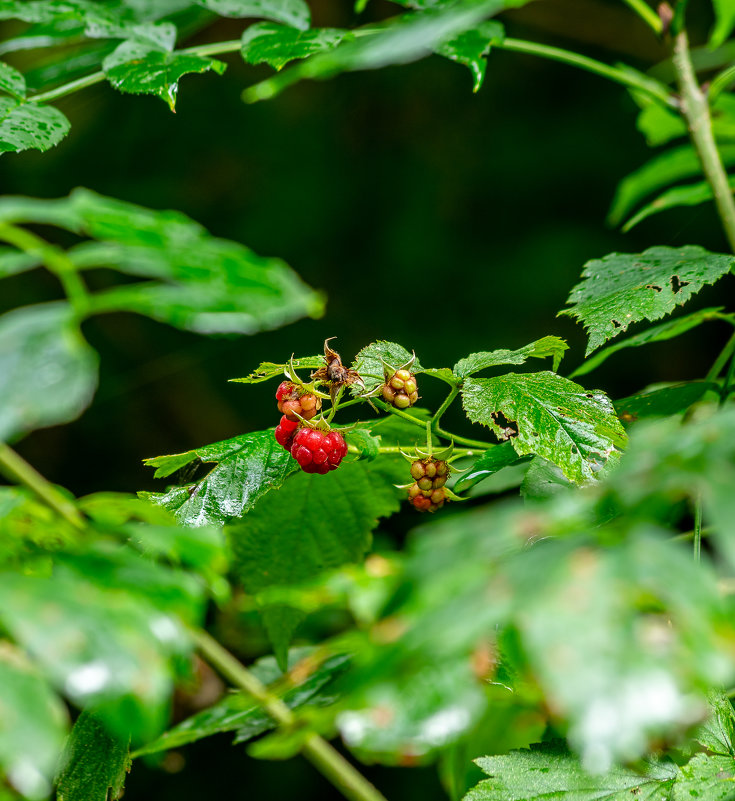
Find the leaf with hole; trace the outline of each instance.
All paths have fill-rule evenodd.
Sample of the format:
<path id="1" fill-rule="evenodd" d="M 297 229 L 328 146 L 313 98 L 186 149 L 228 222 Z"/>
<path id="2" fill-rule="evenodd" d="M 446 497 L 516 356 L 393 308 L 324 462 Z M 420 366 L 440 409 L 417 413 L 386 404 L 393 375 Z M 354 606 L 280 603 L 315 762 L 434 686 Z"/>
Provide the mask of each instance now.
<path id="1" fill-rule="evenodd" d="M 569 380 L 551 372 L 522 374 L 511 373 L 494 378 L 467 378 L 462 389 L 463 406 L 471 421 L 488 426 L 500 438 L 509 440 L 519 456 L 537 454 L 558 466 L 567 478 L 577 483 L 593 479 L 611 455 L 624 445 L 626 437 L 622 426 L 615 415 L 612 404 L 605 394 L 598 390 L 589 391 Z"/>
<path id="2" fill-rule="evenodd" d="M 645 320 L 654 321 L 672 312 L 677 305 L 682 305 L 706 285 L 714 283 L 731 270 L 735 260 L 732 256 L 712 253 L 698 246 L 686 246 L 679 248 L 653 247 L 640 254 L 613 253 L 586 263 L 582 275 L 584 280 L 573 288 L 567 302 L 572 307 L 562 310 L 559 314 L 574 317 L 585 326 L 589 338 L 586 356 L 606 341 L 625 332 L 631 324 Z"/>

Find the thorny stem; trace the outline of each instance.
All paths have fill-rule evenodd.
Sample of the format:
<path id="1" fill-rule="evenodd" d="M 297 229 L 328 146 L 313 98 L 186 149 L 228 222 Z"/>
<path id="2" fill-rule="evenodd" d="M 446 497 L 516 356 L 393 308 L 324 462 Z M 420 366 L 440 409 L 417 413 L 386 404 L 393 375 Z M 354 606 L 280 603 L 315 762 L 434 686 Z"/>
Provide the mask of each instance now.
<path id="1" fill-rule="evenodd" d="M 509 38 L 492 43 L 495 48 L 539 56 L 578 67 L 616 82 L 629 88 L 641 91 L 672 107 L 676 108 L 676 101 L 666 85 L 657 80 L 641 74 L 635 71 L 627 71 L 579 54 L 559 48 L 528 41 Z"/>
<path id="2" fill-rule="evenodd" d="M 290 708 L 277 696 L 273 694 L 225 648 L 205 631 L 192 629 L 191 635 L 201 653 L 223 676 L 256 699 L 275 721 L 283 727 L 292 727 L 297 720 Z M 301 753 L 350 801 L 386 801 L 385 797 L 337 751 L 324 739 L 315 732 L 306 736 Z"/>
<path id="3" fill-rule="evenodd" d="M 65 252 L 48 243 L 26 230 L 7 223 L 0 223 L 0 239 L 16 247 L 20 250 L 36 257 L 58 278 L 71 305 L 77 317 L 82 320 L 90 310 L 90 299 L 85 286 L 75 266 Z"/>
<path id="4" fill-rule="evenodd" d="M 48 506 L 71 525 L 80 530 L 85 529 L 85 521 L 73 503 L 62 494 L 42 475 L 13 449 L 5 443 L 0 442 L 0 472 L 9 480 L 23 485 L 32 491 Z"/>
<path id="5" fill-rule="evenodd" d="M 686 31 L 682 31 L 675 38 L 673 60 L 681 95 L 681 112 L 687 124 L 691 139 L 701 163 L 704 174 L 712 190 L 723 228 L 731 249 L 735 252 L 735 203 L 714 137 L 709 106 L 706 95 L 698 84 L 691 59 Z"/>

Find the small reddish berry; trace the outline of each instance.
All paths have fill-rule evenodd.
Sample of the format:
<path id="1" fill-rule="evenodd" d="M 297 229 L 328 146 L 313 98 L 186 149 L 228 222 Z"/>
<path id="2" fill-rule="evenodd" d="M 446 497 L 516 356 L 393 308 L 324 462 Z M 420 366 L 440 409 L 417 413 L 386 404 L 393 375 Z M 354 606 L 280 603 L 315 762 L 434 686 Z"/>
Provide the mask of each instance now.
<path id="1" fill-rule="evenodd" d="M 290 451 L 296 431 L 299 424 L 298 420 L 294 421 L 289 420 L 284 414 L 275 430 L 275 438 L 278 443 L 287 450 Z"/>
<path id="2" fill-rule="evenodd" d="M 324 474 L 337 468 L 347 452 L 347 446 L 343 437 L 339 432 L 333 431 L 328 433 L 313 429 L 305 428 L 300 428 L 294 437 L 291 449 L 291 453 L 304 472 Z"/>
<path id="3" fill-rule="evenodd" d="M 381 388 L 382 397 L 388 403 L 399 409 L 404 409 L 415 404 L 418 399 L 418 389 L 415 377 L 407 368 L 401 368 L 391 375 L 386 372 L 385 382 Z"/>
<path id="4" fill-rule="evenodd" d="M 279 386 L 276 393 L 279 411 L 291 421 L 298 421 L 300 417 L 306 420 L 312 419 L 321 408 L 321 399 L 312 393 L 305 392 L 297 385 L 292 382 L 284 381 Z"/>
<path id="5" fill-rule="evenodd" d="M 433 513 L 443 506 L 446 501 L 446 494 L 444 488 L 450 469 L 448 463 L 442 460 L 436 460 L 430 457 L 414 461 L 411 465 L 410 472 L 415 481 L 408 489 L 408 500 L 419 512 L 428 511 Z"/>

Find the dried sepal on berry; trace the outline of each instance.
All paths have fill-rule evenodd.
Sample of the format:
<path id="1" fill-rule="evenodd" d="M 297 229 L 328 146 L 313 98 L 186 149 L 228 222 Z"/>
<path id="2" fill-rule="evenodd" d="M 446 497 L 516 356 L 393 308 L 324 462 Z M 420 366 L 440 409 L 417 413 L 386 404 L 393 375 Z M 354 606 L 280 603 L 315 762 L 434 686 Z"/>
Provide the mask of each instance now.
<path id="1" fill-rule="evenodd" d="M 343 365 L 340 355 L 327 344 L 333 337 L 324 341 L 324 355 L 325 365 L 317 370 L 311 373 L 311 380 L 321 382 L 327 385 L 333 402 L 340 391 L 345 387 L 355 383 L 364 386 L 362 379 L 357 371 Z"/>

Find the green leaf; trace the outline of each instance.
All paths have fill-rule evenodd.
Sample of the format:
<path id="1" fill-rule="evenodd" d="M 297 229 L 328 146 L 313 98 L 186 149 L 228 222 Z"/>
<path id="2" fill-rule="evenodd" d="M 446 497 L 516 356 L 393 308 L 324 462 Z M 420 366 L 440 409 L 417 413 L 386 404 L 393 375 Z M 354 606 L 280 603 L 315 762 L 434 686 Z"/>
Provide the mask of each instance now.
<path id="1" fill-rule="evenodd" d="M 654 147 L 668 142 L 674 139 L 686 136 L 687 130 L 683 117 L 669 107 L 648 98 L 641 101 L 642 109 L 637 120 L 637 127 L 645 135 L 648 145 Z M 719 142 L 731 140 L 735 137 L 735 98 L 724 92 L 717 98 L 712 107 L 712 121 L 715 137 Z"/>
<path id="2" fill-rule="evenodd" d="M 562 311 L 558 314 L 572 316 L 585 325 L 589 338 L 586 355 L 598 348 L 607 340 L 624 333 L 631 324 L 644 320 L 654 321 L 670 313 L 678 305 L 682 305 L 705 285 L 714 283 L 731 269 L 734 262 L 732 256 L 711 253 L 698 246 L 686 246 L 679 248 L 655 247 L 638 254 L 611 253 L 603 258 L 590 261 L 585 265 L 582 276 L 585 280 L 574 287 L 567 302 L 573 307 Z"/>
<path id="3" fill-rule="evenodd" d="M 713 0 L 713 4 L 715 15 L 715 23 L 710 38 L 709 47 L 713 49 L 721 46 L 728 38 L 735 27 L 735 3 L 731 0 Z"/>
<path id="4" fill-rule="evenodd" d="M 308 580 L 326 569 L 362 559 L 372 543 L 372 532 L 380 519 L 393 513 L 399 509 L 399 492 L 392 484 L 407 474 L 404 459 L 382 458 L 376 467 L 360 462 L 346 464 L 324 476 L 298 473 L 285 482 L 278 492 L 266 494 L 242 521 L 227 528 L 232 548 L 235 568 L 247 592 L 255 594 L 271 586 L 291 584 Z M 284 661 L 289 641 L 303 614 L 286 606 L 266 606 L 263 612 L 264 623 L 280 664 Z"/>
<path id="5" fill-rule="evenodd" d="M 547 336 L 515 351 L 503 349 L 490 352 L 473 353 L 468 357 L 459 361 L 452 370 L 457 377 L 464 378 L 487 368 L 503 365 L 517 365 L 525 363 L 529 358 L 542 358 L 553 357 L 553 370 L 556 371 L 568 347 L 565 340 L 555 336 Z"/>
<path id="6" fill-rule="evenodd" d="M 583 768 L 578 758 L 569 752 L 563 744 L 554 742 L 535 745 L 529 750 L 514 751 L 507 755 L 480 758 L 475 761 L 490 778 L 481 782 L 465 796 L 464 801 L 535 801 L 542 798 L 546 801 L 566 801 L 572 797 L 577 801 L 596 801 L 603 798 L 607 801 L 628 801 L 632 797 L 645 801 L 664 801 L 671 798 L 671 791 L 678 774 L 676 764 L 666 762 L 649 764 L 644 774 L 625 768 L 615 768 L 601 775 L 590 775 Z"/>
<path id="7" fill-rule="evenodd" d="M 24 76 L 14 68 L 7 64 L 0 62 L 0 91 L 11 95 L 19 100 L 23 99 L 26 94 L 26 84 Z"/>
<path id="8" fill-rule="evenodd" d="M 95 311 L 125 310 L 145 314 L 155 319 L 198 333 L 234 333 L 249 334 L 283 325 L 305 315 L 321 316 L 325 304 L 322 295 L 308 288 L 289 267 L 278 259 L 262 258 L 238 243 L 212 237 L 199 225 L 178 212 L 153 210 L 103 197 L 87 190 L 77 189 L 68 198 L 53 202 L 56 206 L 29 203 L 27 199 L 14 199 L 5 213 L 12 217 L 20 200 L 20 208 L 36 217 L 52 218 L 55 223 L 99 239 L 100 243 L 83 243 L 69 251 L 69 256 L 79 268 L 110 267 L 135 275 L 158 280 L 116 287 L 94 295 Z"/>
<path id="9" fill-rule="evenodd" d="M 273 430 L 269 430 L 242 435 L 180 454 L 156 457 L 145 460 L 145 465 L 156 468 L 155 478 L 165 477 L 197 460 L 204 463 L 216 463 L 215 467 L 200 481 L 187 487 L 177 487 L 165 494 L 141 493 L 142 496 L 172 511 L 180 523 L 187 525 L 221 524 L 240 517 L 250 510 L 258 500 L 272 489 L 280 487 L 288 476 L 299 468 L 296 462 L 275 440 Z"/>
<path id="10" fill-rule="evenodd" d="M 665 341 L 684 334 L 705 322 L 717 320 L 735 321 L 733 315 L 723 314 L 723 307 L 710 307 L 667 321 L 598 351 L 595 355 L 587 359 L 571 373 L 570 378 L 574 378 L 588 373 L 595 369 L 616 352 L 631 347 L 637 347 L 654 342 Z"/>
<path id="11" fill-rule="evenodd" d="M 502 42 L 505 35 L 503 24 L 495 21 L 488 21 L 439 44 L 434 51 L 439 55 L 467 66 L 473 77 L 473 92 L 478 92 L 483 83 L 487 66 L 486 56 L 490 53 L 491 47 L 495 42 Z"/>
<path id="12" fill-rule="evenodd" d="M 75 723 L 68 740 L 57 780 L 57 801 L 112 801 L 120 797 L 131 762 L 129 755 L 127 740 L 122 740 L 108 732 L 101 722 L 88 712 L 82 712 Z"/>
<path id="13" fill-rule="evenodd" d="M 599 390 L 588 391 L 579 385 L 552 372 L 509 374 L 489 379 L 466 379 L 462 392 L 463 405 L 471 421 L 488 426 L 502 439 L 509 439 L 518 455 L 537 454 L 558 466 L 569 480 L 580 482 L 592 479 L 612 454 L 625 443 L 625 433 L 607 396 Z"/>
<path id="14" fill-rule="evenodd" d="M 708 698 L 711 713 L 709 719 L 698 730 L 695 736 L 697 741 L 709 751 L 716 754 L 735 758 L 735 713 L 730 699 L 722 693 L 712 692 Z"/>
<path id="15" fill-rule="evenodd" d="M 241 55 L 246 62 L 252 64 L 266 63 L 279 71 L 289 62 L 301 59 L 332 49 L 345 39 L 349 39 L 353 37 L 349 31 L 331 28 L 301 30 L 270 23 L 258 23 L 247 28 L 242 35 Z"/>
<path id="16" fill-rule="evenodd" d="M 672 801 L 689 801 L 696 796 L 710 801 L 726 801 L 733 797 L 733 783 L 735 779 L 735 763 L 731 756 L 710 756 L 703 754 L 696 754 L 689 763 L 681 767 L 679 775 L 673 788 Z"/>
<path id="17" fill-rule="evenodd" d="M 385 365 L 397 369 L 408 363 L 413 359 L 414 355 L 397 343 L 385 341 L 378 341 L 370 344 L 362 349 L 357 355 L 352 366 L 360 375 L 363 380 L 366 391 L 370 392 L 384 383 Z M 421 372 L 423 368 L 417 358 L 410 366 L 411 372 Z M 360 394 L 363 390 L 359 385 L 354 384 L 352 390 L 354 394 Z"/>
<path id="18" fill-rule="evenodd" d="M 454 491 L 459 493 L 468 490 L 480 482 L 508 466 L 518 461 L 518 456 L 510 442 L 506 442 L 490 448 L 479 456 L 473 463 L 469 470 L 458 479 L 454 487 Z"/>
<path id="19" fill-rule="evenodd" d="M 216 734 L 228 732 L 237 732 L 235 743 L 242 743 L 276 727 L 272 717 L 246 693 L 233 691 L 205 710 L 179 723 L 156 740 L 137 751 L 135 757 L 176 748 Z M 292 675 L 282 673 L 271 656 L 260 659 L 248 669 L 264 684 L 271 685 L 274 693 L 279 696 L 289 708 L 294 709 L 306 704 L 315 705 L 326 703 L 330 700 L 328 685 L 344 672 L 349 663 L 349 657 L 343 654 L 330 656 L 321 663 L 309 665 L 313 648 L 294 648 L 288 652 L 288 668 Z M 307 671 L 305 678 L 296 679 L 301 669 Z"/>
<path id="20" fill-rule="evenodd" d="M 451 4 L 427 9 L 418 14 L 408 14 L 388 20 L 372 27 L 371 34 L 342 44 L 334 49 L 314 56 L 273 77 L 245 90 L 242 98 L 248 103 L 272 98 L 289 86 L 303 79 L 327 79 L 346 71 L 375 69 L 394 64 L 406 64 L 429 55 L 443 43 L 454 39 L 505 8 L 516 7 L 524 4 L 527 0 L 460 0 Z"/>
<path id="21" fill-rule="evenodd" d="M 23 102 L 14 98 L 0 97 L 0 152 L 17 152 L 29 149 L 36 149 L 43 152 L 58 144 L 67 134 L 70 128 L 70 123 L 63 113 L 53 107 L 31 102 Z"/>
<path id="22" fill-rule="evenodd" d="M 643 220 L 653 215 L 672 208 L 683 206 L 696 206 L 713 199 L 713 195 L 708 183 L 705 181 L 688 185 L 672 187 L 652 201 L 644 206 L 622 226 L 622 230 L 626 233 Z M 735 177 L 730 177 L 728 181 L 731 190 L 735 191 Z"/>
<path id="23" fill-rule="evenodd" d="M 620 225 L 635 207 L 648 196 L 683 179 L 701 175 L 701 165 L 694 149 L 691 145 L 684 145 L 669 150 L 653 157 L 642 166 L 624 178 L 618 185 L 608 216 L 608 223 L 615 226 Z M 735 164 L 735 146 L 721 146 L 719 152 L 726 167 Z"/>
<path id="24" fill-rule="evenodd" d="M 672 385 L 650 391 L 637 394 L 614 402 L 616 411 L 621 420 L 627 423 L 646 417 L 667 417 L 685 411 L 704 396 L 709 391 L 717 391 L 717 385 L 709 382 L 701 381 L 696 381 Z"/>
<path id="25" fill-rule="evenodd" d="M 346 433 L 346 440 L 348 445 L 355 446 L 358 450 L 358 458 L 373 461 L 379 454 L 379 449 L 381 440 L 379 436 L 374 436 L 368 430 L 358 428 Z"/>
<path id="26" fill-rule="evenodd" d="M 222 16 L 241 18 L 249 17 L 272 20 L 303 30 L 308 29 L 311 15 L 308 5 L 302 0 L 194 0 L 198 4 L 211 11 Z"/>
<path id="27" fill-rule="evenodd" d="M 97 355 L 82 338 L 70 307 L 64 303 L 50 303 L 17 309 L 0 316 L 0 441 L 11 439 L 34 429 L 70 421 L 79 416 L 91 400 L 97 385 Z"/>
<path id="28" fill-rule="evenodd" d="M 4 570 L 0 579 L 0 622 L 29 653 L 51 681 L 76 705 L 94 707 L 115 732 L 123 736 L 148 737 L 160 730 L 173 682 L 175 663 L 190 647 L 177 615 L 183 612 L 191 619 L 201 614 L 202 590 L 192 577 L 152 564 L 125 549 L 106 549 L 75 556 L 56 554 L 56 566 L 51 576 L 39 577 Z"/>
<path id="29" fill-rule="evenodd" d="M 23 796 L 30 799 L 42 799 L 48 796 L 57 761 L 62 749 L 68 726 L 68 716 L 63 704 L 23 653 L 6 641 L 0 641 L 0 761 L 0 765 L 10 784 Z"/>
<path id="30" fill-rule="evenodd" d="M 294 358 L 291 362 L 279 364 L 271 362 L 263 362 L 251 373 L 247 377 L 241 378 L 229 379 L 233 382 L 250 384 L 263 382 L 277 377 L 281 378 L 285 378 L 285 372 L 292 364 L 295 370 L 303 369 L 314 370 L 324 366 L 324 356 L 313 356 L 307 357 Z"/>
<path id="31" fill-rule="evenodd" d="M 6 277 L 24 272 L 40 266 L 40 260 L 36 255 L 18 251 L 12 248 L 0 247 L 0 278 Z"/>
<path id="32" fill-rule="evenodd" d="M 212 70 L 221 75 L 227 66 L 222 62 L 182 52 L 171 52 L 156 45 L 133 41 L 125 41 L 103 61 L 103 69 L 108 80 L 112 86 L 122 92 L 137 94 L 143 93 L 156 95 L 165 101 L 173 112 L 175 108 L 179 80 L 184 75 L 194 73 L 203 73 Z"/>
<path id="33" fill-rule="evenodd" d="M 533 458 L 526 472 L 520 488 L 521 495 L 525 498 L 535 500 L 552 497 L 562 491 L 569 489 L 573 484 L 567 480 L 561 470 L 553 464 L 538 456 Z"/>

